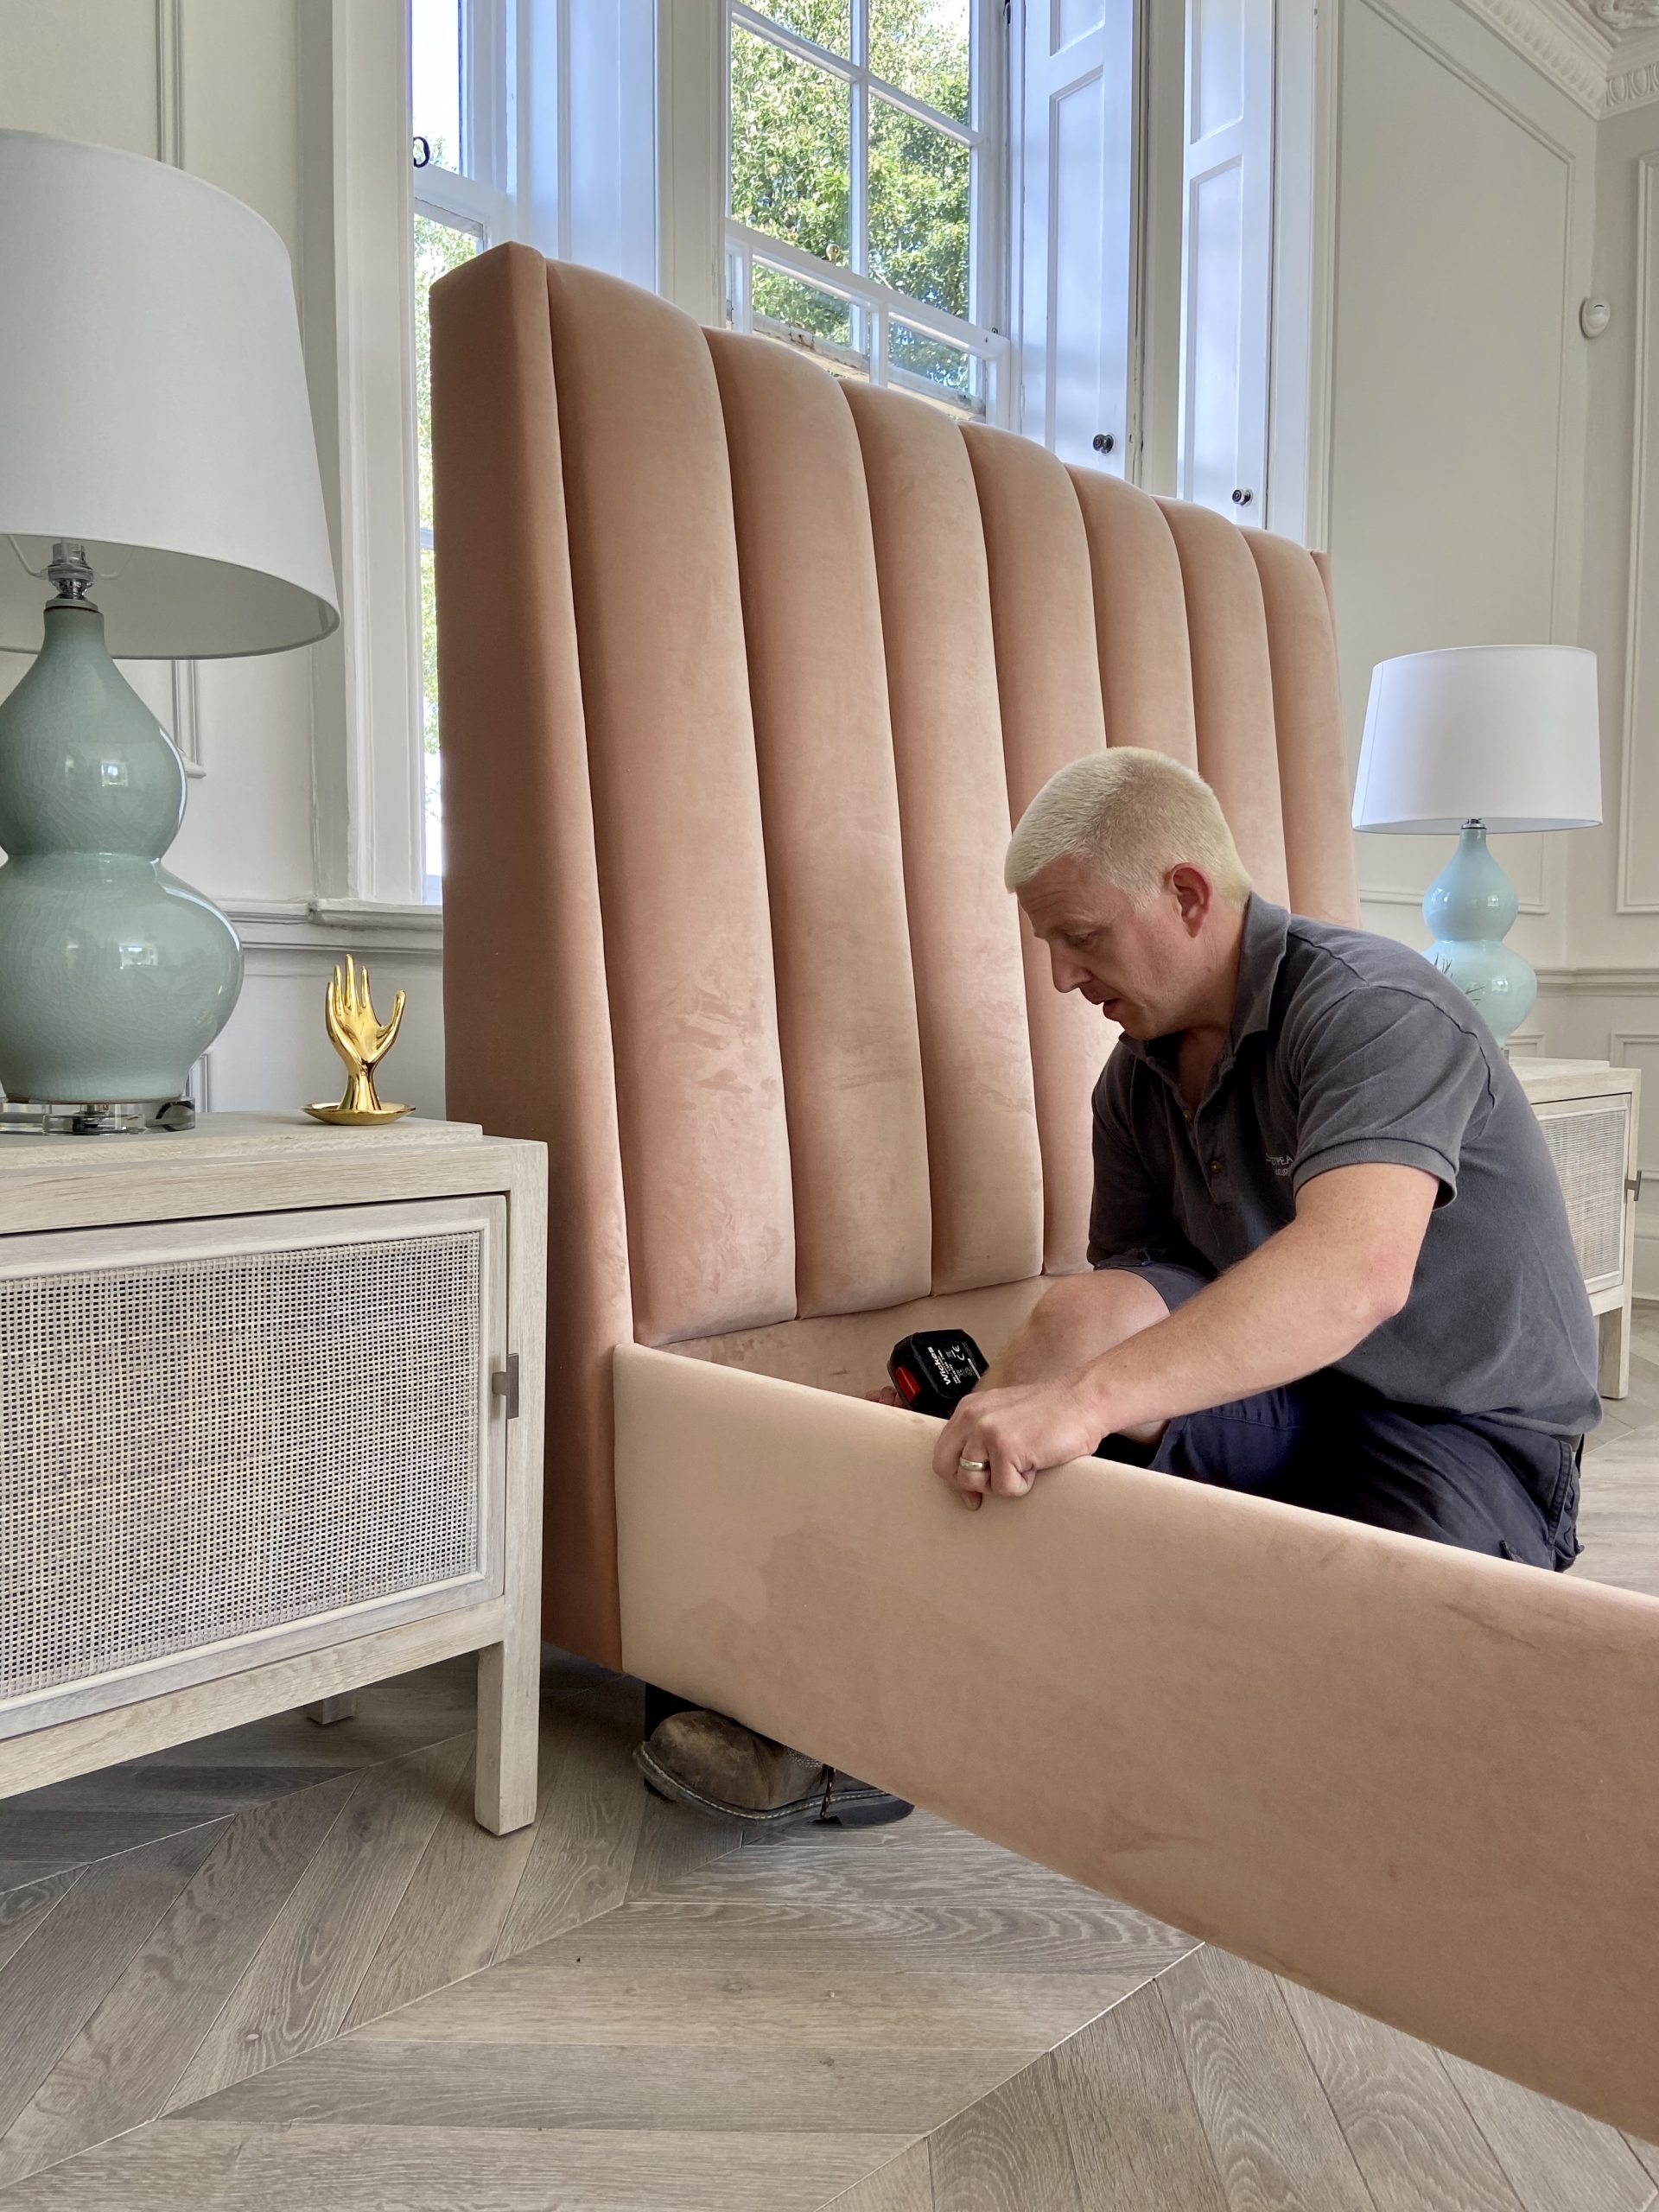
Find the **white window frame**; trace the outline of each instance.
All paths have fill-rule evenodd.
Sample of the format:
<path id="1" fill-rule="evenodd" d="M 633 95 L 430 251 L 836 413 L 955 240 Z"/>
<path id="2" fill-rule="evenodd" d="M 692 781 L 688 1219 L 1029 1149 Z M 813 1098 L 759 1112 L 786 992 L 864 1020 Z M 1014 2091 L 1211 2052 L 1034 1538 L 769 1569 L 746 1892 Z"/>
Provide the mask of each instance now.
<path id="1" fill-rule="evenodd" d="M 752 331 L 752 264 L 759 258 L 863 311 L 868 319 L 869 382 L 926 395 L 923 378 L 891 372 L 887 357 L 889 328 L 893 321 L 961 347 L 984 365 L 984 421 L 1007 427 L 1015 399 L 1009 323 L 1007 19 L 1002 0 L 970 0 L 972 113 L 964 125 L 874 74 L 867 59 L 869 0 L 852 0 L 849 56 L 823 48 L 743 0 L 723 0 L 720 46 L 720 232 L 733 278 L 729 307 L 732 327 Z M 742 28 L 849 86 L 851 136 L 850 254 L 848 266 L 826 263 L 730 215 L 730 53 L 733 29 Z M 906 295 L 868 275 L 868 211 L 864 203 L 871 98 L 883 99 L 969 149 L 969 317 L 962 318 Z"/>
<path id="2" fill-rule="evenodd" d="M 301 249 L 297 266 L 308 381 L 341 599 L 341 628 L 312 652 L 312 763 L 316 912 L 332 921 L 396 913 L 435 932 L 442 911 L 423 899 L 424 798 L 413 353 L 413 217 L 417 203 L 439 219 L 481 225 L 492 244 L 516 238 L 550 257 L 576 258 L 648 286 L 656 279 L 659 220 L 655 100 L 659 7 L 717 8 L 709 0 L 474 0 L 468 31 L 468 121 L 477 177 L 413 168 L 408 0 L 296 0 L 300 76 Z"/>
<path id="3" fill-rule="evenodd" d="M 413 166 L 413 118 L 411 114 L 410 256 L 414 219 L 421 217 L 478 237 L 480 252 L 519 236 L 521 223 L 518 182 L 524 163 L 518 134 L 518 32 L 531 11 L 511 0 L 461 0 L 461 146 L 457 151 L 468 165 L 464 172 L 429 162 Z M 426 709 L 419 557 L 432 550 L 432 528 L 417 521 L 410 582 L 414 597 L 416 655 L 414 749 L 420 816 L 415 896 L 428 904 L 441 904 L 441 892 L 427 872 Z M 416 421 L 411 410 L 410 433 L 413 450 Z"/>

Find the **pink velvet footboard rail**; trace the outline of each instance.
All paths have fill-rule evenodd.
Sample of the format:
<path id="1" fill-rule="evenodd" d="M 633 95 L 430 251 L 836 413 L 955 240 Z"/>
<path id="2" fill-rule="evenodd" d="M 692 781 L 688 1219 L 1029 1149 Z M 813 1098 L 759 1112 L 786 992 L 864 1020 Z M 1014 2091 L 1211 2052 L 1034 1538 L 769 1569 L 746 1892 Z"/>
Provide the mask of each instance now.
<path id="1" fill-rule="evenodd" d="M 1659 1601 L 1092 1459 L 1052 1471 L 1027 1498 L 966 1511 L 930 1471 L 933 1422 L 848 1397 L 630 1344 L 615 1353 L 616 1470 L 624 1659 L 629 1669 L 900 1792 L 940 1815 L 1211 1941 L 1618 2125 L 1659 2136 Z"/>

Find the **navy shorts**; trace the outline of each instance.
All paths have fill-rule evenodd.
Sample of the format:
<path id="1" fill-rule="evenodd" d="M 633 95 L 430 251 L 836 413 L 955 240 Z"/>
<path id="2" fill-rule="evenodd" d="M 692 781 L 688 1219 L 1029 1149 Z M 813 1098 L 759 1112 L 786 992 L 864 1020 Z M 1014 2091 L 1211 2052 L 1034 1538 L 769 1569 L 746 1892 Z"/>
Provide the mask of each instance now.
<path id="1" fill-rule="evenodd" d="M 1576 1533 L 1582 1441 L 1500 1420 L 1399 1405 L 1329 1369 L 1281 1389 L 1173 1420 L 1155 1449 L 1116 1436 L 1103 1440 L 1098 1455 L 1118 1458 L 1192 1479 L 1546 1568 L 1566 1569 L 1581 1549 Z M 1205 1285 L 1206 1277 L 1173 1262 L 1142 1262 L 1125 1268 L 1154 1287 L 1172 1310 Z"/>

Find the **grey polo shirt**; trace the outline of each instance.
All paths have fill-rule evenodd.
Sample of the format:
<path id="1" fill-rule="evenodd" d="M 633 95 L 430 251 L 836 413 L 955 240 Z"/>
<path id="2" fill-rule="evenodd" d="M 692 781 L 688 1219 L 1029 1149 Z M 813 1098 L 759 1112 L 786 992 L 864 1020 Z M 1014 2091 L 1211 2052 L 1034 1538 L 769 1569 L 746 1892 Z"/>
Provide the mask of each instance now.
<path id="1" fill-rule="evenodd" d="M 1398 1406 L 1496 1417 L 1574 1437 L 1599 1421 L 1595 1332 L 1557 1179 L 1540 1128 L 1515 1074 L 1467 997 L 1416 951 L 1376 935 L 1297 917 L 1255 895 L 1246 909 L 1238 989 L 1229 1037 L 1190 1121 L 1179 1090 L 1176 1038 L 1119 1041 L 1094 1090 L 1095 1181 L 1089 1256 L 1095 1267 L 1168 1260 L 1213 1275 L 1243 1258 L 1293 1219 L 1299 1189 L 1319 1173 L 1351 1164 L 1388 1161 L 1422 1168 L 1440 1184 L 1407 1304 L 1335 1366 Z"/>

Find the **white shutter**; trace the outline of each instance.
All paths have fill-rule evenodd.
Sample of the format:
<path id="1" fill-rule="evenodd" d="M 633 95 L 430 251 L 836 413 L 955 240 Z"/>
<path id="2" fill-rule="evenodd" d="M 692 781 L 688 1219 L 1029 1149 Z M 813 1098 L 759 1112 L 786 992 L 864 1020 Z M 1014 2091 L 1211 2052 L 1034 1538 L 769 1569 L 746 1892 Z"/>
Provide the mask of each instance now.
<path id="1" fill-rule="evenodd" d="M 1025 0 L 1020 141 L 1021 429 L 1069 463 L 1090 464 L 1120 476 L 1126 473 L 1134 435 L 1131 328 L 1135 151 L 1135 0 Z M 1096 450 L 1096 437 L 1110 440 L 1109 451 Z"/>
<path id="2" fill-rule="evenodd" d="M 1270 326 L 1274 0 L 1187 0 L 1185 73 L 1181 372 L 1178 486 L 1181 496 L 1252 523 L 1265 517 Z"/>

